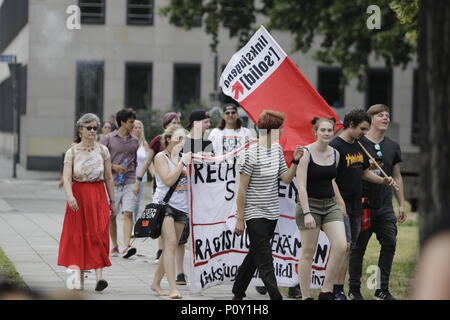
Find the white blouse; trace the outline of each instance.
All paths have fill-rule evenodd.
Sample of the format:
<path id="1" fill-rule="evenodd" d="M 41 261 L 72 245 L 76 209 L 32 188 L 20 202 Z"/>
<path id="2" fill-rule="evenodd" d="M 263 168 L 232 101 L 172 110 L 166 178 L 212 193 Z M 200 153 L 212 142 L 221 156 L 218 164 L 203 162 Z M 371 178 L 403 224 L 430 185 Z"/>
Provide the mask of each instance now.
<path id="1" fill-rule="evenodd" d="M 104 161 L 110 159 L 110 153 L 106 146 L 99 143 L 96 143 L 91 151 L 87 151 L 77 145 L 73 146 L 66 152 L 64 162 L 72 164 L 73 172 L 72 180 L 80 182 L 87 182 L 104 181 Z"/>

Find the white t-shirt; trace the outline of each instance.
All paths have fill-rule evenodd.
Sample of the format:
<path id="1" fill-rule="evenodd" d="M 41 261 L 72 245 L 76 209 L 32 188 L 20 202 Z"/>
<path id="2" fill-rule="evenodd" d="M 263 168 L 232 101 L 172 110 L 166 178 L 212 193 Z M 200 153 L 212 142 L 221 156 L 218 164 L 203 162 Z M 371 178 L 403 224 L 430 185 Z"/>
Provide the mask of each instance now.
<path id="1" fill-rule="evenodd" d="M 214 128 L 211 132 L 208 138 L 213 144 L 214 152 L 216 156 L 231 152 L 237 149 L 245 144 L 246 139 L 251 139 L 255 138 L 254 134 L 248 128 L 242 127 L 239 129 L 230 129 L 224 128 L 222 131 L 218 128 Z"/>

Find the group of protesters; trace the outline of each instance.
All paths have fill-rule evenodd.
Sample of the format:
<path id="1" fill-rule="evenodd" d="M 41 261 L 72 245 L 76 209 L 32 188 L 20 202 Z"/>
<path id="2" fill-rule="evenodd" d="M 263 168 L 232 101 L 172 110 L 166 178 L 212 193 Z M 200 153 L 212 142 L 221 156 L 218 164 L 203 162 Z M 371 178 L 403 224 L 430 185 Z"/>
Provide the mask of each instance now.
<path id="1" fill-rule="evenodd" d="M 241 236 L 246 228 L 250 244 L 249 251 L 238 271 L 232 290 L 234 300 L 242 300 L 257 268 L 264 285 L 257 290 L 261 293 L 268 292 L 271 299 L 278 300 L 282 299 L 274 272 L 271 243 L 279 216 L 278 193 L 278 179 L 288 184 L 295 180 L 298 187 L 298 199 L 296 219 L 300 232 L 302 248 L 299 264 L 299 293 L 289 294 L 297 298 L 312 299 L 309 288 L 313 255 L 316 249 L 320 230 L 325 232 L 331 244 L 330 256 L 319 300 L 363 300 L 360 290 L 363 256 L 371 234 L 375 233 L 381 245 L 379 265 L 382 280 L 374 298 L 386 300 L 395 299 L 389 291 L 389 277 L 396 246 L 397 220 L 392 204 L 392 195 L 396 195 L 399 205 L 399 222 L 405 221 L 403 184 L 400 172 L 401 153 L 398 143 L 385 136 L 390 122 L 389 108 L 384 105 L 373 105 L 366 111 L 356 108 L 345 115 L 342 132 L 335 137 L 336 119 L 311 118 L 311 128 L 317 140 L 308 146 L 297 146 L 293 153 L 293 160 L 287 165 L 279 139 L 282 134 L 285 114 L 270 110 L 263 110 L 256 124 L 259 133 L 244 127 L 238 113 L 239 106 L 230 102 L 224 106 L 220 124 L 207 135 L 211 125 L 208 112 L 201 110 L 192 111 L 187 129 L 182 127 L 179 113 L 171 112 L 164 115 L 162 122 L 164 132 L 146 143 L 143 123 L 136 119 L 136 112 L 129 108 L 118 111 L 114 119 L 103 123 L 95 114 L 87 113 L 76 122 L 76 140 L 65 153 L 62 183 L 67 197 L 66 213 L 59 248 L 58 265 L 80 270 L 77 290 L 84 290 L 84 271 L 95 269 L 97 281 L 95 291 L 102 291 L 109 285 L 102 275 L 102 269 L 111 266 L 110 256 L 120 256 L 126 260 L 137 253 L 131 242 L 134 224 L 139 217 L 141 196 L 149 170 L 153 173 L 153 203 L 160 203 L 170 190 L 174 190 L 166 208 L 157 255 L 159 262 L 150 288 L 158 295 L 178 299 L 182 297 L 176 285 L 186 285 L 187 281 L 183 267 L 184 251 L 189 235 L 188 192 L 187 168 L 195 156 L 211 157 L 224 155 L 236 150 L 252 139 L 259 142 L 248 145 L 240 162 L 240 176 L 236 202 L 237 211 L 235 233 Z M 116 217 L 120 212 L 123 216 L 123 249 L 118 245 Z M 169 292 L 165 292 L 160 285 L 165 274 L 168 280 Z M 344 282 L 349 271 L 349 293 L 344 295 Z M 370 213 L 370 223 L 361 219 L 363 212 Z M 100 141 L 97 134 L 101 124 L 102 130 Z"/>

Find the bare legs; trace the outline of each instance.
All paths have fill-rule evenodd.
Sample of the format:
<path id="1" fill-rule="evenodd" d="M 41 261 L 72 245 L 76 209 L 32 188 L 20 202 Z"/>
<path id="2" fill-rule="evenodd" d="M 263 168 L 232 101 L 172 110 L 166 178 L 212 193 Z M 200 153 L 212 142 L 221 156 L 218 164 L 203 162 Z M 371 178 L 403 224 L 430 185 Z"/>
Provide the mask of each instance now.
<path id="1" fill-rule="evenodd" d="M 130 246 L 132 230 L 133 230 L 133 212 L 129 212 L 125 211 L 126 212 L 123 212 L 124 223 L 123 226 L 124 238 L 124 242 L 125 248 L 129 247 Z"/>
<path id="2" fill-rule="evenodd" d="M 111 215 L 110 218 L 110 227 L 109 225 L 110 231 L 110 235 L 113 246 L 113 248 L 118 248 L 117 235 L 117 220 L 116 222 L 117 215 Z"/>
<path id="3" fill-rule="evenodd" d="M 299 260 L 299 282 L 302 294 L 302 299 L 304 300 L 310 297 L 310 285 L 312 262 L 313 256 L 316 250 L 319 234 L 320 228 L 316 228 L 314 229 L 302 229 L 300 232 L 302 247 L 302 251 L 301 256 Z"/>
<path id="4" fill-rule="evenodd" d="M 130 246 L 132 230 L 133 230 L 133 219 L 132 217 L 133 213 L 131 212 L 123 212 L 123 217 L 124 221 L 123 226 L 124 238 L 124 242 L 125 248 L 129 246 Z M 110 235 L 112 243 L 114 248 L 118 248 L 117 233 L 117 220 L 116 222 L 117 215 L 115 215 L 110 217 Z"/>
<path id="5" fill-rule="evenodd" d="M 181 223 L 175 223 L 172 217 L 165 217 L 162 228 L 161 238 L 162 238 L 164 250 L 159 260 L 158 267 L 154 277 L 151 289 L 161 296 L 166 296 L 160 285 L 162 279 L 165 273 L 166 274 L 170 289 L 170 297 L 173 299 L 183 298 L 176 287 L 175 278 L 175 257 L 178 243 L 185 225 Z"/>
<path id="6" fill-rule="evenodd" d="M 327 267 L 326 274 L 322 288 L 322 292 L 333 292 L 333 287 L 336 282 L 338 278 L 339 272 L 339 267 L 343 265 L 346 257 L 346 251 L 347 247 L 344 222 L 336 221 L 322 225 L 325 232 L 330 243 L 331 249 Z"/>
<path id="7" fill-rule="evenodd" d="M 325 232 L 330 243 L 331 250 L 324 281 L 321 291 L 324 292 L 333 292 L 333 285 L 336 283 L 340 268 L 344 263 L 346 248 L 345 228 L 343 223 L 339 221 L 335 221 L 323 225 L 324 232 Z M 312 262 L 316 250 L 320 228 L 314 229 L 304 229 L 300 230 L 302 247 L 302 252 L 299 263 L 299 281 L 303 299 L 306 299 L 310 297 L 310 285 Z"/>

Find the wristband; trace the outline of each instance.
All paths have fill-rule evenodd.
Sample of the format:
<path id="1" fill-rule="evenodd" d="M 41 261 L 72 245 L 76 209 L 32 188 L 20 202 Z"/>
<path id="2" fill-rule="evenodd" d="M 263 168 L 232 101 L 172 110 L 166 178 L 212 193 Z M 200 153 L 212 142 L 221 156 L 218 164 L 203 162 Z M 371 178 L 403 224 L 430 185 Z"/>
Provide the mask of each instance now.
<path id="1" fill-rule="evenodd" d="M 141 182 L 143 179 L 143 177 L 136 177 L 136 181 L 137 180 Z"/>
<path id="2" fill-rule="evenodd" d="M 298 165 L 300 160 L 291 160 L 291 163 L 295 165 Z"/>
<path id="3" fill-rule="evenodd" d="M 303 214 L 304 216 L 308 214 L 312 214 L 311 213 L 309 210 L 308 212 L 304 212 Z"/>

